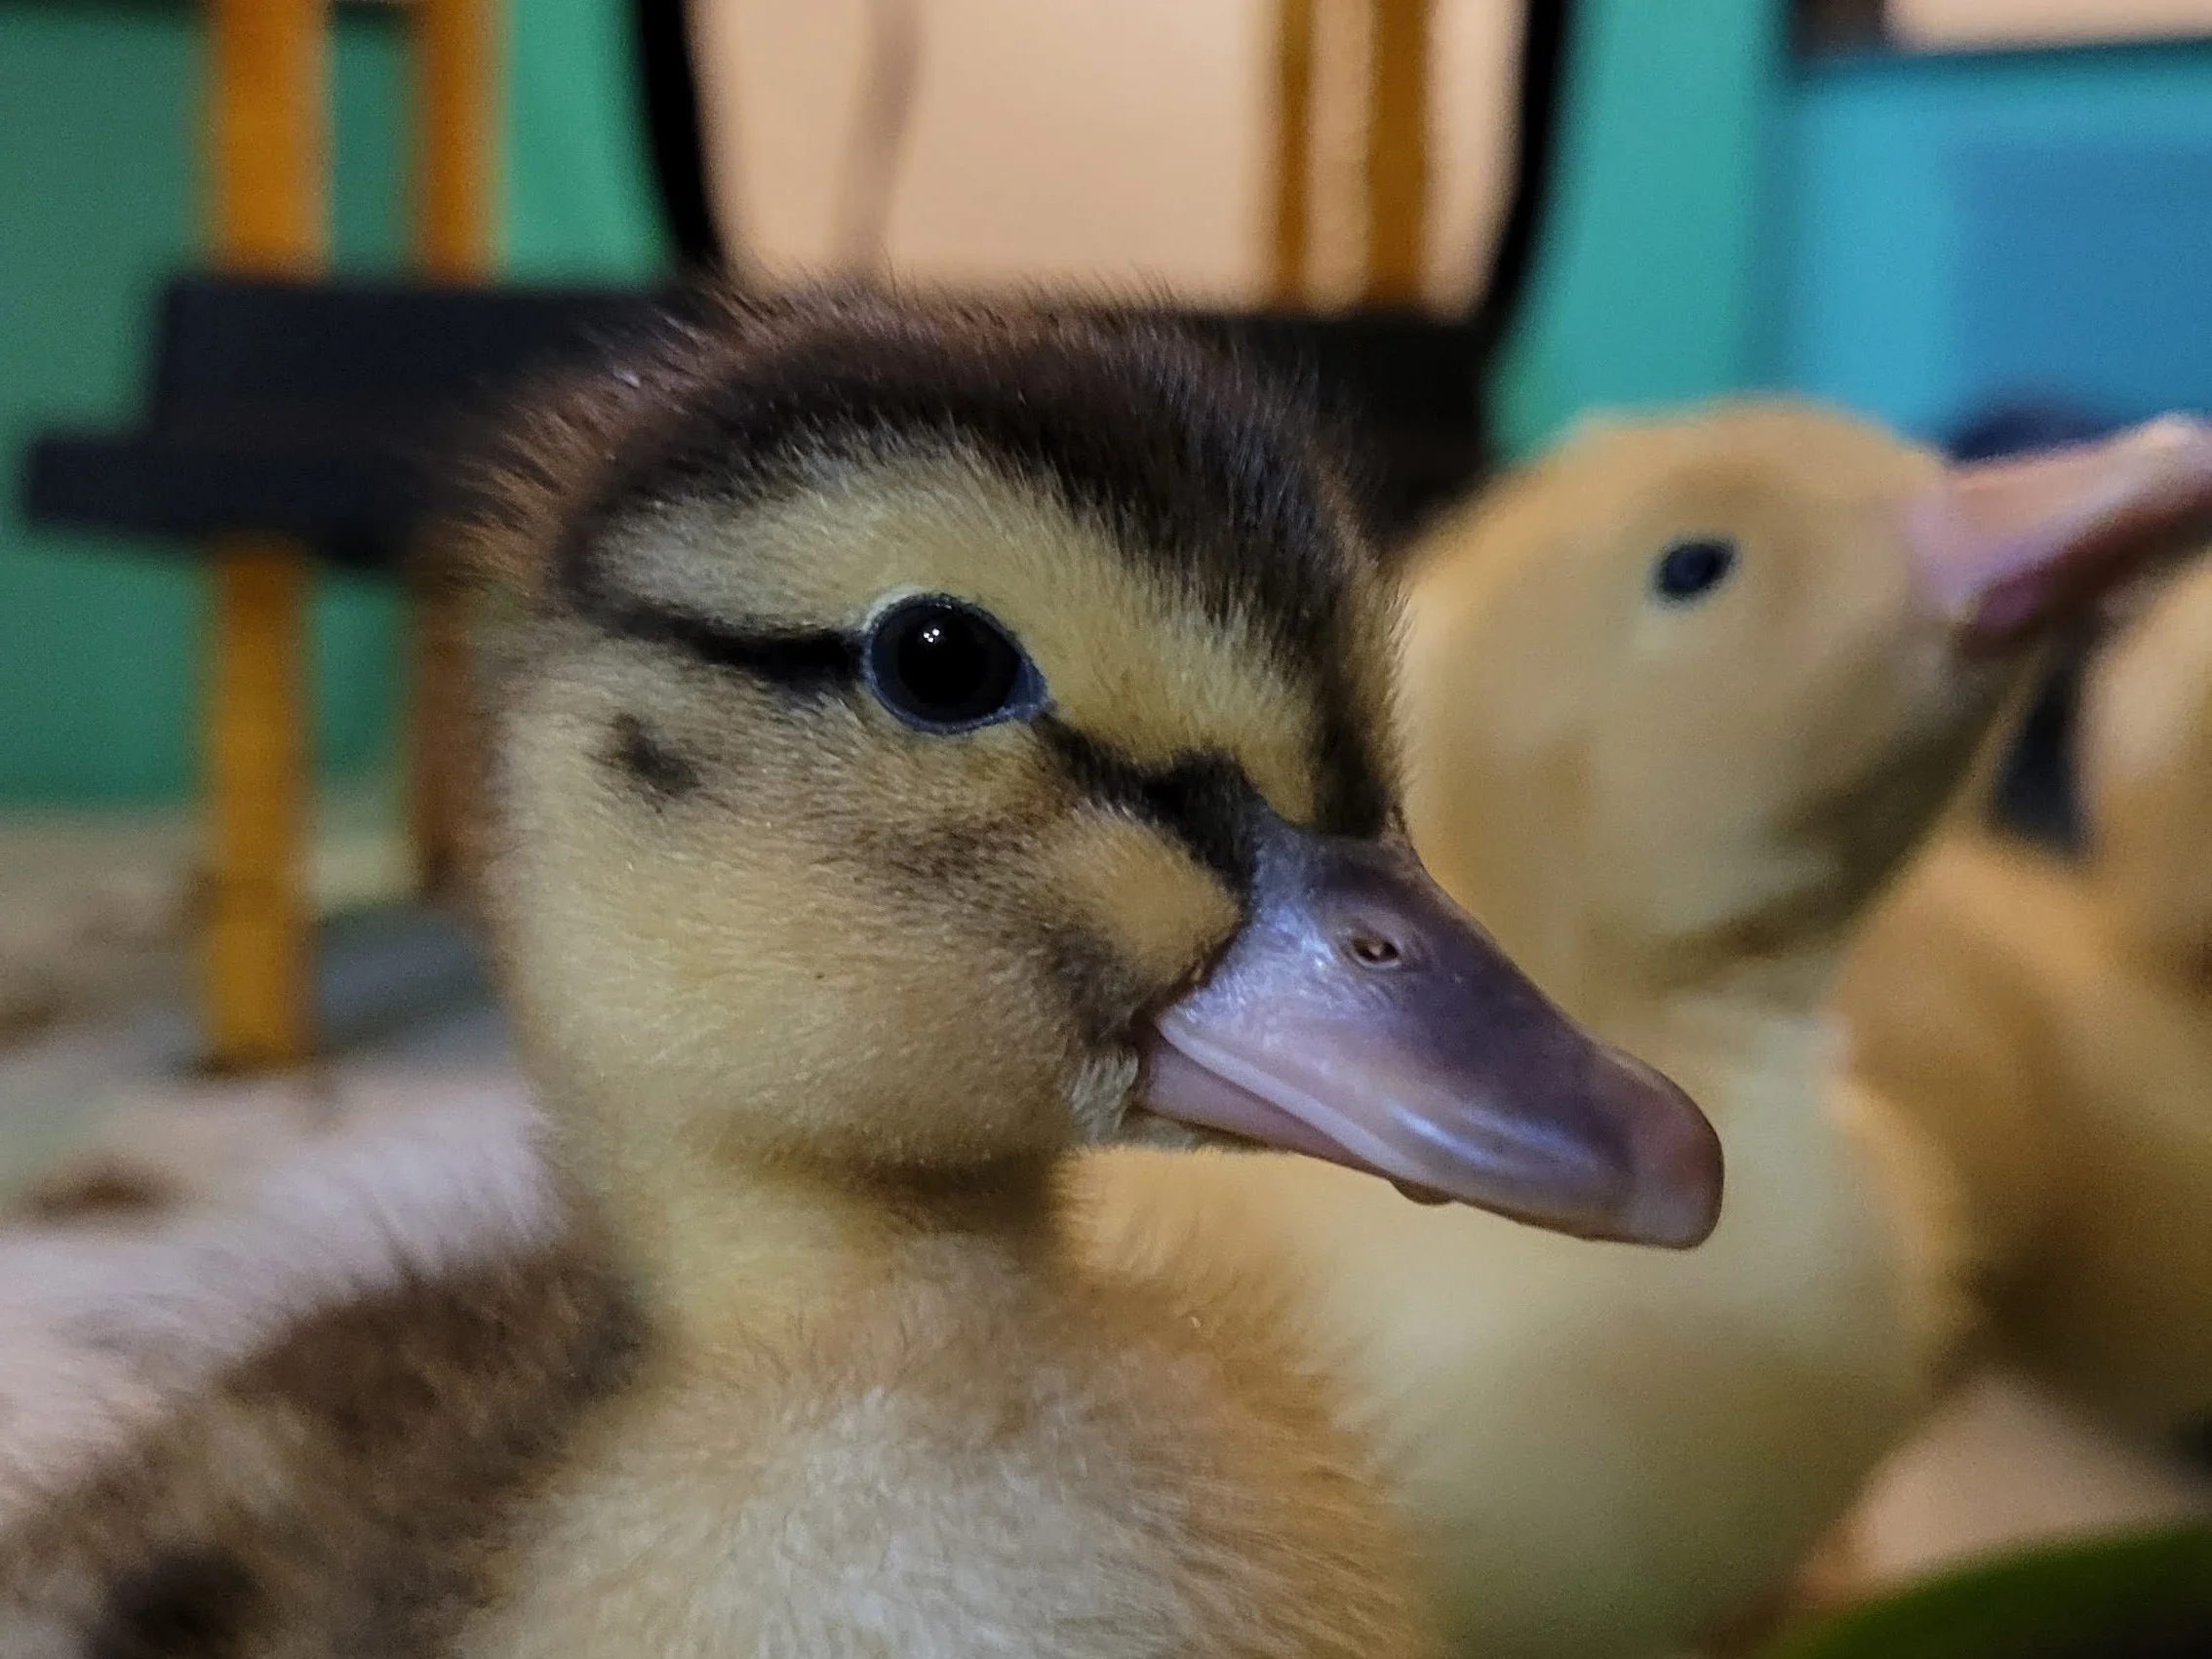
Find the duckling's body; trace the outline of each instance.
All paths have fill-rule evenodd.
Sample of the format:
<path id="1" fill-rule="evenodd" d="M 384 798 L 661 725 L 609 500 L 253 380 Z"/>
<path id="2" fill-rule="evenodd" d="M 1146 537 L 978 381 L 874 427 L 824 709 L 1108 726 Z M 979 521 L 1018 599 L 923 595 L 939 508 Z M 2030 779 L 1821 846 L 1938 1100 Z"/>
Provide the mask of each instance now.
<path id="1" fill-rule="evenodd" d="M 1052 1269 L 1041 1213 L 1000 1236 L 914 1237 L 836 1265 L 850 1282 L 792 1313 L 778 1339 L 761 1340 L 757 1309 L 735 1332 L 700 1334 L 654 1357 L 647 1381 L 605 1415 L 547 1492 L 507 1608 L 488 1623 L 484 1650 L 522 1654 L 630 1650 L 652 1629 L 665 1651 L 1068 1653 L 1422 1652 L 1425 1626 L 1387 1507 L 1313 1384 L 1301 1384 L 1260 1321 L 1229 1323 L 1219 1302 L 1181 1312 L 1153 1292 Z M 625 1603 L 641 1539 L 655 1541 L 645 1607 Z M 684 1604 L 666 1604 L 666 1584 L 688 1586 Z"/>
<path id="2" fill-rule="evenodd" d="M 1995 1347 L 2126 1432 L 2162 1451 L 2201 1436 L 2212 1406 L 2212 573 L 2202 562 L 2164 590 L 2091 672 L 2082 710 L 2080 744 L 2089 849 L 2078 865 L 1963 829 L 1933 848 L 1877 914 L 1847 962 L 1837 1000 L 1853 1030 L 1853 1078 L 1941 1147 L 1964 1179 L 1975 1282 Z"/>
<path id="3" fill-rule="evenodd" d="M 1300 1379 L 1253 1296 L 1204 1295 L 1195 1307 L 1052 1266 L 1039 1212 L 941 1234 L 927 1212 L 844 1260 L 805 1255 L 843 1285 L 816 1298 L 802 1276 L 731 1306 L 733 1329 L 691 1338 L 652 1328 L 634 1295 L 582 1239 L 324 1308 L 224 1376 L 50 1512 L 12 1532 L 0 1566 L 8 1653 L 168 1652 L 177 1633 L 220 1632 L 239 1653 L 1420 1653 L 1426 1627 L 1388 1506 L 1314 1383 Z"/>
<path id="4" fill-rule="evenodd" d="M 1805 1110 L 1810 1081 L 1832 1074 L 1841 1046 L 1832 1021 L 1778 993 L 1719 986 L 1635 1024 L 1600 1026 L 1632 1052 L 1651 1057 L 1706 1106 L 1728 1150 L 1732 1185 L 1719 1227 L 1690 1255 L 1544 1247 L 1554 1241 L 1475 1214 L 1401 1214 L 1390 1192 L 1303 1161 L 1102 1151 L 1084 1160 L 1103 1256 L 1165 1265 L 1185 1254 L 1287 1264 L 1316 1354 L 1331 1357 L 1349 1419 L 1373 1445 L 1406 1513 L 1456 1654 L 1653 1655 L 1679 1650 L 1769 1602 L 1929 1401 L 1963 1313 L 1947 1262 L 1958 1236 L 1946 1166 L 1928 1160 L 1892 1171 L 1844 1112 Z"/>
<path id="5" fill-rule="evenodd" d="M 1590 1234 L 1687 1244 L 1711 1228 L 1719 1173 L 1710 1131 L 1678 1089 L 1590 1042 L 1521 979 L 1388 835 L 1395 810 L 1381 719 L 1391 612 L 1326 471 L 1268 398 L 1165 332 L 847 299 L 734 313 L 526 435 L 526 465 L 488 541 L 494 770 L 486 896 L 509 1008 L 547 1114 L 563 1221 L 539 1239 L 482 1237 L 465 1266 L 414 1274 L 289 1325 L 159 1426 L 0 1533 L 0 1652 L 646 1656 L 728 1654 L 1388 1655 L 1427 1651 L 1432 1633 L 1392 1511 L 1264 1267 L 1203 1265 L 1147 1280 L 1082 1263 L 1070 1249 L 1060 1166 L 1083 1140 L 1212 1134 L 1275 1142 Z"/>

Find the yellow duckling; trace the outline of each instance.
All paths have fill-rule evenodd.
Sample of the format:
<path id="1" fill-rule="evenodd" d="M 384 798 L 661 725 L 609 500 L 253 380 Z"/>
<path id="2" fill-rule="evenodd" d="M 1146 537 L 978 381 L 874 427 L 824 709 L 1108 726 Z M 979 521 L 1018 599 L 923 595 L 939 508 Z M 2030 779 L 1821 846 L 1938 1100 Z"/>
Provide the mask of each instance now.
<path id="1" fill-rule="evenodd" d="M 1574 1248 L 1477 1214 L 1404 1210 L 1382 1189 L 1318 1165 L 1105 1152 L 1085 1161 L 1098 1248 L 1140 1264 L 1195 1255 L 1293 1266 L 1314 1336 L 1396 1479 L 1460 1652 L 1579 1656 L 1657 1654 L 1738 1619 L 1779 1588 L 1921 1408 L 1959 1339 L 1966 1308 L 1952 1259 L 1958 1230 L 1944 1168 L 1834 1083 L 1838 1058 L 1825 1003 L 1854 924 L 1955 792 L 2027 654 L 2011 648 L 2172 517 L 2212 493 L 2212 438 L 2184 426 L 2022 466 L 1959 468 L 1862 422 L 1790 403 L 1756 403 L 1674 418 L 1595 425 L 1440 526 L 1415 556 L 1402 695 L 1410 732 L 1408 824 L 1430 867 L 1568 1009 L 1684 1083 L 1712 1115 L 1730 1160 L 1729 1206 L 1710 1243 L 1686 1256 Z"/>
<path id="2" fill-rule="evenodd" d="M 507 999 L 548 1117 L 570 1222 L 305 1315 L 0 1533 L 0 1652 L 31 1654 L 723 1655 L 1389 1655 L 1429 1646 L 1396 1520 L 1283 1313 L 1289 1285 L 1268 1267 L 1206 1261 L 1143 1279 L 1086 1266 L 1066 1244 L 1058 1176 L 1081 1141 L 1221 1135 L 1295 1148 L 1440 1195 L 1597 1236 L 1688 1244 L 1715 1221 L 1718 1149 L 1682 1093 L 1573 1027 L 1427 879 L 1401 837 L 1383 723 L 1392 608 L 1302 427 L 1264 394 L 1162 330 L 849 299 L 740 313 L 612 376 L 522 435 L 522 463 L 485 555 L 492 575 L 490 915 Z"/>
<path id="3" fill-rule="evenodd" d="M 2084 689 L 2078 749 L 2089 853 L 2077 867 L 1978 833 L 1949 836 L 1916 867 L 1851 955 L 1838 993 L 1853 1033 L 1854 1075 L 1941 1146 L 1964 1177 L 1977 1284 L 1995 1349 L 2159 1451 L 2203 1439 L 2212 1418 L 2212 564 L 2201 560 L 2167 586 L 2093 666 Z"/>

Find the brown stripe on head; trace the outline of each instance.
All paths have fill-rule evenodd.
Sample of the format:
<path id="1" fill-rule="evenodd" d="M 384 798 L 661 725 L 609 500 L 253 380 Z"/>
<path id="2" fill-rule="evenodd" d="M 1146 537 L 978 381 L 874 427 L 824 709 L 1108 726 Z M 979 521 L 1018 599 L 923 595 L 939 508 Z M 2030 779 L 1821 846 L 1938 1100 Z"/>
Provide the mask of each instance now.
<path id="1" fill-rule="evenodd" d="M 1317 449 L 1302 402 L 1165 320 L 944 304 L 904 304 L 867 294 L 818 294 L 709 303 L 705 322 L 670 323 L 657 343 L 550 398 L 515 432 L 494 512 L 477 529 L 473 567 L 510 594 L 567 601 L 627 631 L 670 622 L 671 607 L 637 607 L 609 545 L 643 523 L 656 532 L 700 524 L 685 510 L 704 506 L 713 525 L 889 465 L 960 461 L 1052 502 L 1217 626 L 1241 632 L 1313 700 L 1312 758 L 1334 827 L 1375 828 L 1390 793 L 1391 760 L 1375 734 L 1387 694 L 1391 603 L 1362 545 L 1337 464 Z"/>

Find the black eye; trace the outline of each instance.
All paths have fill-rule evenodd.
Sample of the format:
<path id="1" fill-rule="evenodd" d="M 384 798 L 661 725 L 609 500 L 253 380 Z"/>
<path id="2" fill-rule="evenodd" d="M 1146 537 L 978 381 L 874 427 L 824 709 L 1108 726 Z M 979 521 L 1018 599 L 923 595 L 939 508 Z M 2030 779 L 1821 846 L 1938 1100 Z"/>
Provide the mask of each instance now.
<path id="1" fill-rule="evenodd" d="M 1735 565 L 1736 551 L 1732 541 L 1716 537 L 1693 537 L 1674 543 L 1659 557 L 1653 572 L 1653 587 L 1660 598 L 1677 604 L 1696 598 L 1718 586 Z"/>
<path id="2" fill-rule="evenodd" d="M 1044 701 L 1043 678 L 1006 630 L 985 612 L 948 597 L 932 596 L 899 602 L 883 613 L 870 629 L 863 654 L 865 677 L 873 692 L 888 709 L 911 726 L 933 732 L 956 732 L 1034 712 Z"/>

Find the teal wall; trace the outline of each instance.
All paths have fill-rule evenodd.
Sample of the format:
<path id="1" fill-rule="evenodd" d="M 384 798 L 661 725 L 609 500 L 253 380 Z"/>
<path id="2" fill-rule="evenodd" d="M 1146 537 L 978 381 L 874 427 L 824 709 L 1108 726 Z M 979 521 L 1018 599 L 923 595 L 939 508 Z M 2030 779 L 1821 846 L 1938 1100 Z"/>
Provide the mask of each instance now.
<path id="1" fill-rule="evenodd" d="M 52 422 L 97 424 L 129 420 L 139 400 L 148 306 L 164 277 L 191 260 L 198 243 L 200 35 L 192 8 L 33 5 L 0 8 L 0 446 L 13 483 L 31 433 Z M 0 800 L 133 800 L 178 795 L 188 783 L 202 580 L 193 566 L 174 554 L 28 530 L 12 486 L 0 510 Z M 393 112 L 400 89 L 399 36 L 389 19 L 349 12 L 337 28 L 334 198 L 336 257 L 358 268 L 390 263 L 400 243 Z M 355 584 L 325 583 L 316 603 L 314 643 L 320 751 L 328 764 L 356 768 L 373 759 L 386 728 L 395 618 L 386 597 Z"/>
<path id="2" fill-rule="evenodd" d="M 507 272 L 519 280 L 647 281 L 666 270 L 668 257 L 644 139 L 644 118 L 626 0 L 507 0 L 510 25 L 506 81 L 507 147 L 502 226 Z"/>
<path id="3" fill-rule="evenodd" d="M 1522 323 L 1500 365 L 1492 394 L 1499 436 L 1508 449 L 1524 453 L 1587 409 L 1678 401 L 1755 383 L 1772 368 L 1781 303 L 1769 278 L 1778 253 L 1769 241 L 1784 71 L 1782 6 L 1775 0 L 1583 0 L 1570 42 L 1556 181 Z"/>
<path id="4" fill-rule="evenodd" d="M 178 552 L 30 530 L 21 520 L 16 482 L 25 443 L 41 426 L 120 424 L 136 417 L 151 304 L 163 279 L 198 259 L 201 211 L 201 37 L 194 7 L 31 1 L 0 7 L 0 461 L 9 483 L 0 505 L 0 803 L 121 803 L 179 798 L 191 789 L 204 587 L 199 568 Z M 512 141 L 501 226 L 514 270 L 527 277 L 643 279 L 661 266 L 619 0 L 516 0 L 507 99 Z M 404 252 L 405 39 L 395 13 L 352 7 L 337 12 L 334 79 L 334 260 L 353 271 L 396 268 Z M 398 614 L 390 594 L 376 585 L 326 576 L 318 584 L 312 636 L 319 761 L 330 772 L 373 769 L 390 754 L 397 692 Z"/>
<path id="5" fill-rule="evenodd" d="M 2022 398 L 2069 403 L 2089 417 L 2119 423 L 2172 408 L 2212 409 L 2212 331 L 2203 327 L 2203 295 L 2212 290 L 2212 42 L 1990 55 L 1860 55 L 1791 63 L 1774 0 L 1583 0 L 1571 50 L 1558 178 L 1526 312 L 1492 384 L 1494 412 L 1507 448 L 1525 453 L 1587 409 L 1693 400 L 1731 390 L 1782 387 L 1822 397 L 1936 440 L 1995 405 Z"/>
<path id="6" fill-rule="evenodd" d="M 1774 356 L 1775 324 L 1763 306 L 1762 190 L 1772 187 L 1781 10 L 1773 0 L 1585 0 L 1577 19 L 1557 201 L 1540 252 L 1530 309 L 1494 388 L 1504 437 L 1525 450 L 1591 406 L 1674 400 L 1752 381 Z M 127 421 L 139 395 L 147 306 L 162 277 L 193 259 L 198 213 L 198 33 L 188 10 L 34 0 L 0 8 L 0 450 L 12 462 L 38 425 Z M 202 587 L 198 570 L 176 554 L 30 532 L 10 494 L 0 505 L 0 802 L 173 799 L 190 788 Z M 503 233 L 510 272 L 523 278 L 645 279 L 661 268 L 621 0 L 512 0 Z M 339 14 L 336 248 L 342 266 L 388 269 L 399 260 L 404 215 L 398 127 L 405 97 L 402 40 L 391 17 L 350 9 Z M 327 770 L 355 770 L 384 760 L 392 743 L 398 616 L 386 592 L 326 577 L 316 603 L 314 646 L 320 760 Z"/>
<path id="7" fill-rule="evenodd" d="M 2212 333 L 2197 326 L 2196 296 L 2212 285 L 2212 46 L 1936 61 L 1874 59 L 1791 68 L 1779 0 L 1581 0 L 1571 46 L 1558 178 L 1525 313 L 1491 388 L 1501 437 L 1525 452 L 1588 409 L 1675 402 L 1761 385 L 1805 388 L 1920 430 L 1938 429 L 2009 375 L 2080 379 L 2113 416 L 2172 403 L 2212 404 Z M 0 8 L 0 452 L 10 466 L 40 424 L 128 420 L 139 395 L 147 306 L 162 277 L 193 258 L 198 197 L 198 34 L 186 7 L 20 0 Z M 164 799 L 189 788 L 201 587 L 196 568 L 174 555 L 28 532 L 10 490 L 0 504 L 0 802 Z M 524 279 L 647 280 L 665 266 L 645 163 L 624 0 L 512 0 L 502 230 L 509 272 Z M 406 74 L 396 19 L 350 8 L 338 14 L 336 237 L 341 265 L 389 268 L 399 260 L 404 205 L 397 131 Z M 340 771 L 377 765 L 391 747 L 398 617 L 386 593 L 327 579 L 317 601 L 315 650 L 321 761 Z"/>
<path id="8" fill-rule="evenodd" d="M 2006 58 L 1844 59 L 1813 66 L 1791 85 L 1784 144 L 1792 184 L 1782 207 L 1787 323 L 1778 370 L 1790 383 L 1932 437 L 1994 402 L 2023 396 L 2068 401 L 2095 419 L 2123 422 L 2175 407 L 2212 408 L 2212 330 L 2203 325 L 2212 280 L 2212 42 L 2040 53 Z"/>

